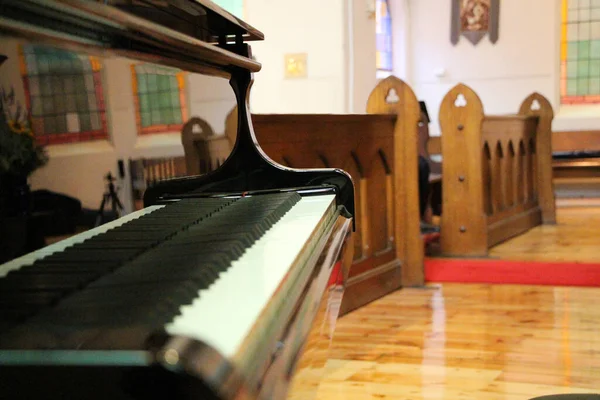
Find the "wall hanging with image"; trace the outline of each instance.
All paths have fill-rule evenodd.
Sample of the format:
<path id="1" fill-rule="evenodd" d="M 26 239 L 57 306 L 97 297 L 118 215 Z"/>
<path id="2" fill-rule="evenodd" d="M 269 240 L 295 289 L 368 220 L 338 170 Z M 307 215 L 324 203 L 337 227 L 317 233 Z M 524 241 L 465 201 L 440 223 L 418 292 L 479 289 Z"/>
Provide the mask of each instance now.
<path id="1" fill-rule="evenodd" d="M 498 39 L 499 23 L 499 4 L 500 0 L 452 0 L 451 43 L 456 45 L 461 35 L 465 37 L 475 46 L 486 34 L 489 34 L 490 41 L 495 44 Z"/>

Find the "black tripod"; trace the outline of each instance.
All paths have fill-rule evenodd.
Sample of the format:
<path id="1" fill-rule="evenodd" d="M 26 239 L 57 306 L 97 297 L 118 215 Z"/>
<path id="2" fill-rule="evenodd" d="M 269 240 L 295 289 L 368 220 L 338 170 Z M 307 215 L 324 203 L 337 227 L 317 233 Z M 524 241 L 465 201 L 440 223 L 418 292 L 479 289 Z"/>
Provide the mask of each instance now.
<path id="1" fill-rule="evenodd" d="M 102 224 L 104 219 L 104 209 L 107 201 L 111 201 L 111 209 L 114 214 L 118 216 L 120 211 L 124 209 L 117 195 L 114 184 L 115 179 L 110 172 L 104 177 L 108 183 L 108 191 L 104 193 L 98 213 L 95 224 L 96 227 Z"/>

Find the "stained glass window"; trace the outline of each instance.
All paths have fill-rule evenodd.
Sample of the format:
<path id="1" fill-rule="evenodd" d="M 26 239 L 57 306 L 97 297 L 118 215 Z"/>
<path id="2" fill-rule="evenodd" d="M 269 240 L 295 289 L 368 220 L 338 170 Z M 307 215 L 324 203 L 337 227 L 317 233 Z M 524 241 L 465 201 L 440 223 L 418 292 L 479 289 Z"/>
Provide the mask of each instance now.
<path id="1" fill-rule="evenodd" d="M 31 128 L 40 144 L 53 144 L 103 139 L 107 137 L 107 128 L 101 78 L 101 64 L 98 59 L 62 50 L 36 45 L 26 45 L 21 48 L 21 68 L 27 105 L 31 119 Z"/>
<path id="2" fill-rule="evenodd" d="M 237 17 L 242 19 L 244 18 L 243 13 L 243 0 L 213 0 L 217 5 L 226 10 Z"/>
<path id="3" fill-rule="evenodd" d="M 184 95 L 185 76 L 183 72 L 176 69 L 150 64 L 139 64 L 132 66 L 133 78 L 133 88 L 135 95 L 138 129 L 139 133 L 149 133 L 166 132 L 180 130 L 187 117 Z"/>
<path id="4" fill-rule="evenodd" d="M 600 0 L 562 0 L 561 62 L 561 104 L 581 104 L 600 103 Z"/>
<path id="5" fill-rule="evenodd" d="M 389 11 L 389 4 L 388 0 L 376 0 L 376 65 L 378 70 L 387 71 L 392 71 L 393 67 L 392 58 L 392 32 L 391 17 Z"/>

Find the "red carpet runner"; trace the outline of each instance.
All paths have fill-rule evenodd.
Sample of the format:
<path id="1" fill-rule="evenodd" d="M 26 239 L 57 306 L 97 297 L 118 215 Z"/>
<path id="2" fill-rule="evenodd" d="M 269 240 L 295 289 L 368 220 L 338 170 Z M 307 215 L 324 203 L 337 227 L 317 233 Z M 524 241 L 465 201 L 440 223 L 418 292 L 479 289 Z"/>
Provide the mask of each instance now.
<path id="1" fill-rule="evenodd" d="M 425 281 L 430 282 L 490 283 L 547 285 L 568 286 L 600 286 L 600 264 L 589 264 L 562 262 L 534 262 L 499 260 L 457 259 L 435 258 L 427 258 L 425 262 Z"/>

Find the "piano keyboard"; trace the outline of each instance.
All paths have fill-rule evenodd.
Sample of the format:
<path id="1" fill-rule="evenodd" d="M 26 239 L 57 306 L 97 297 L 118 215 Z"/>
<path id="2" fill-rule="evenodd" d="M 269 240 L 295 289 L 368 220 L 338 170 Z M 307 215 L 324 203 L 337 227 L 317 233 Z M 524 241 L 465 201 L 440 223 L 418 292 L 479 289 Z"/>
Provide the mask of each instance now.
<path id="1" fill-rule="evenodd" d="M 295 193 L 282 193 L 241 198 L 185 199 L 163 207 L 152 207 L 49 247 L 0 267 L 0 349 L 144 350 L 152 334 L 166 330 L 169 334 L 190 337 L 212 345 L 227 358 L 235 353 L 257 317 L 275 291 L 320 221 L 335 210 L 334 195 L 302 197 Z"/>
<path id="2" fill-rule="evenodd" d="M 206 290 L 190 304 L 181 308 L 181 312 L 166 328 L 168 333 L 175 336 L 179 335 L 201 340 L 217 350 L 225 357 L 232 358 L 238 351 L 242 341 L 249 332 L 265 305 L 275 292 L 323 217 L 335 202 L 333 195 L 304 197 L 282 219 L 239 258 L 232 263 L 230 268 L 220 276 L 218 281 Z"/>

